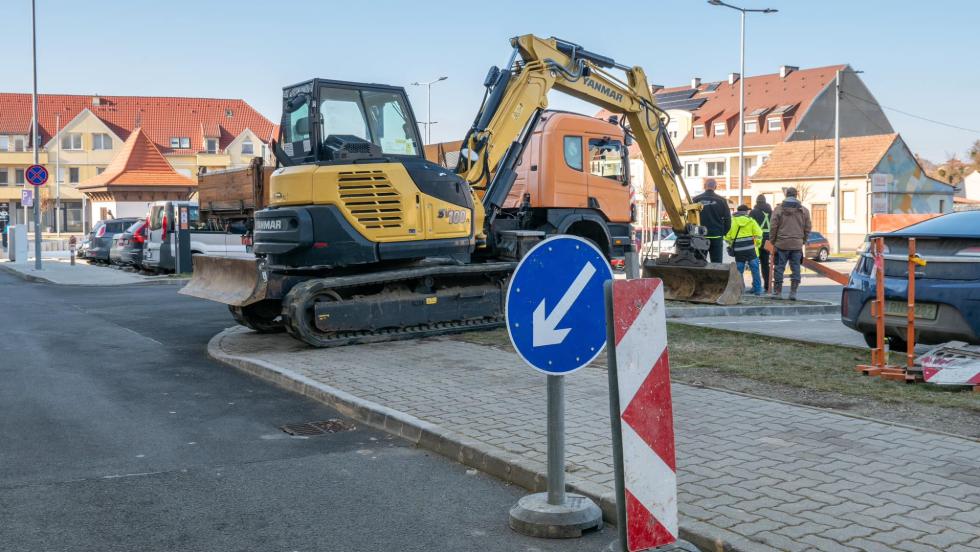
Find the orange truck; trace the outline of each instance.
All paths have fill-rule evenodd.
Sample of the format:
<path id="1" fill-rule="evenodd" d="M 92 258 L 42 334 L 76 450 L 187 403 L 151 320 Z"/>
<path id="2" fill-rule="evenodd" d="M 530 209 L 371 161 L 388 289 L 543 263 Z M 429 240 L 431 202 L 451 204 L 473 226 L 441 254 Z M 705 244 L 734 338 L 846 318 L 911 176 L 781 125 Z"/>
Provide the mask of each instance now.
<path id="1" fill-rule="evenodd" d="M 528 138 L 516 169 L 517 177 L 505 204 L 505 214 L 511 217 L 515 229 L 543 231 L 548 234 L 571 234 L 592 240 L 611 259 L 618 259 L 624 255 L 624 246 L 630 243 L 630 227 L 634 214 L 631 198 L 629 166 L 629 139 L 622 128 L 613 122 L 574 113 L 549 110 L 543 113 Z M 427 146 L 426 152 L 428 160 L 452 166 L 459 148 L 459 142 Z"/>

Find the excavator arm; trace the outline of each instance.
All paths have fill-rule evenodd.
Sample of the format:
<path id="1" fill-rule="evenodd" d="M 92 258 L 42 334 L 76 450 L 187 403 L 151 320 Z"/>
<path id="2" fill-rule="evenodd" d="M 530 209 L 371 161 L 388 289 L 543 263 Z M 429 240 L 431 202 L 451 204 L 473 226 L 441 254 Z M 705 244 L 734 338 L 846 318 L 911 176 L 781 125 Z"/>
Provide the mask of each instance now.
<path id="1" fill-rule="evenodd" d="M 624 115 L 668 216 L 676 235 L 698 234 L 700 205 L 692 202 L 680 174 L 680 167 L 665 128 L 666 114 L 657 107 L 652 97 L 646 76 L 642 68 L 624 66 L 607 57 L 592 53 L 575 44 L 555 38 L 543 39 L 533 35 L 524 35 L 511 39 L 514 53 L 507 67 L 501 70 L 491 69 L 486 82 L 488 90 L 486 99 L 465 141 L 457 170 L 480 194 L 489 217 L 500 207 L 513 182 L 513 167 L 507 163 L 518 158 L 522 142 L 539 112 L 547 107 L 547 93 L 556 89 L 610 111 Z M 625 82 L 612 74 L 611 68 L 625 73 Z"/>
<path id="2" fill-rule="evenodd" d="M 667 257 L 644 262 L 644 275 L 663 278 L 668 298 L 733 305 L 743 292 L 741 279 L 732 266 L 707 264 L 708 241 L 700 221 L 701 205 L 692 201 L 681 176 L 681 167 L 666 130 L 667 114 L 655 105 L 643 68 L 619 64 L 613 59 L 587 50 L 576 44 L 556 38 L 543 39 L 531 34 L 512 38 L 513 54 L 503 69 L 492 67 L 485 81 L 487 93 L 471 128 L 464 139 L 456 172 L 470 183 L 483 209 L 474 220 L 485 229 L 480 242 L 492 234 L 492 225 L 516 179 L 514 168 L 541 111 L 547 107 L 549 91 L 556 89 L 614 113 L 623 113 L 629 131 L 635 140 L 676 236 L 675 253 Z M 612 71 L 622 72 L 625 78 L 617 77 Z"/>

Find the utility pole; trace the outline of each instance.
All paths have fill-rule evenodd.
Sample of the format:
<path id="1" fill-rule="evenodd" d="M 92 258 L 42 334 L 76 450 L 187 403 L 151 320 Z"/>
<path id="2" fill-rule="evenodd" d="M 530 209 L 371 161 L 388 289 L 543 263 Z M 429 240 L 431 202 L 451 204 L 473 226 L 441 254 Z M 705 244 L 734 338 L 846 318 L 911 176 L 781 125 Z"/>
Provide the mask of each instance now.
<path id="1" fill-rule="evenodd" d="M 32 131 L 33 165 L 39 164 L 38 138 L 38 114 L 37 81 L 36 27 L 36 1 L 32 0 L 32 54 L 33 76 L 32 109 Z M 35 270 L 42 270 L 41 251 L 41 245 L 42 235 L 40 209 L 40 187 L 35 187 L 33 212 L 35 236 Z"/>
<path id="2" fill-rule="evenodd" d="M 431 143 L 431 128 L 434 123 L 432 120 L 431 103 L 431 88 L 433 84 L 447 79 L 447 76 L 443 76 L 435 80 L 427 82 L 416 82 L 410 83 L 415 86 L 426 86 L 427 92 L 427 96 L 426 129 L 426 135 L 425 140 L 427 145 Z"/>
<path id="3" fill-rule="evenodd" d="M 60 154 L 61 150 L 60 133 L 60 114 L 56 114 L 56 135 L 55 142 L 57 145 L 56 168 L 55 178 L 56 192 L 56 231 L 59 237 L 61 233 L 61 201 L 60 186 L 62 177 L 60 171 Z"/>
<path id="4" fill-rule="evenodd" d="M 840 101 L 843 94 L 842 85 L 842 76 L 845 72 L 857 74 L 864 71 L 860 71 L 839 69 L 836 71 L 835 86 L 835 117 L 834 132 L 835 154 L 834 185 L 835 240 L 833 248 L 835 254 L 841 253 L 841 231 L 843 204 L 843 200 L 841 196 L 840 182 L 841 158 L 840 131 Z"/>
<path id="5" fill-rule="evenodd" d="M 744 150 L 744 90 L 745 68 L 745 19 L 747 13 L 761 13 L 766 14 L 779 12 L 773 8 L 756 9 L 741 8 L 724 2 L 720 0 L 707 0 L 711 5 L 731 8 L 740 12 L 740 62 L 739 85 L 739 117 L 738 121 L 739 153 L 738 163 L 739 167 L 739 191 L 738 204 L 742 204 L 744 192 L 744 184 L 746 176 Z"/>

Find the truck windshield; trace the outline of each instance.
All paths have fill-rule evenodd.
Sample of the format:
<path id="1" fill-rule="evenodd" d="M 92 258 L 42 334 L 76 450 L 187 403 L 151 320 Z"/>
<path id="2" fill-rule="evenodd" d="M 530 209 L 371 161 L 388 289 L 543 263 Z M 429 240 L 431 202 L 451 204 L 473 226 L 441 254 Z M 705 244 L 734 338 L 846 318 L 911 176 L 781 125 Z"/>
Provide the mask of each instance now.
<path id="1" fill-rule="evenodd" d="M 377 90 L 360 90 L 345 88 L 322 87 L 320 91 L 319 106 L 321 123 L 320 138 L 324 140 L 331 135 L 352 135 L 372 142 L 380 147 L 383 153 L 397 155 L 418 155 L 419 149 L 405 103 L 399 93 Z"/>

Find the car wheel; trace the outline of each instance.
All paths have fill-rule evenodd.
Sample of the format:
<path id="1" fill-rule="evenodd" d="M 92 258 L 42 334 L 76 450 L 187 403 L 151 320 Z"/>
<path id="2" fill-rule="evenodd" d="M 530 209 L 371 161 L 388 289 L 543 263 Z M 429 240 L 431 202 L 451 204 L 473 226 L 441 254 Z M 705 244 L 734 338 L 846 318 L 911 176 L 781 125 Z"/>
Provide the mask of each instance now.
<path id="1" fill-rule="evenodd" d="M 816 260 L 820 261 L 821 262 L 826 262 L 829 258 L 829 252 L 827 248 L 821 248 L 818 253 Z"/>
<path id="2" fill-rule="evenodd" d="M 907 353 L 908 348 L 908 344 L 906 340 L 899 338 L 893 337 L 889 337 L 889 350 L 892 352 L 904 354 Z"/>

